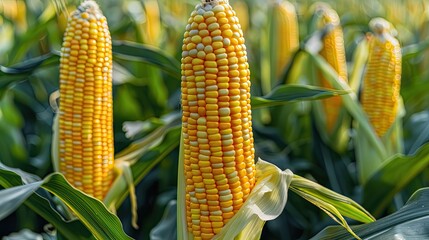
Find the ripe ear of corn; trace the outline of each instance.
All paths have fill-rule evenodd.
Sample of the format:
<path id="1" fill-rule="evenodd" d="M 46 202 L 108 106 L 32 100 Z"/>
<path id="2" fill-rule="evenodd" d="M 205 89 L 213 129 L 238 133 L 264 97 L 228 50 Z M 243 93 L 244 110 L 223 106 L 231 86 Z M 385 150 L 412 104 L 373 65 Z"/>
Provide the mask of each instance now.
<path id="1" fill-rule="evenodd" d="M 367 64 L 366 72 L 364 76 L 363 86 L 361 96 L 361 101 L 363 108 L 367 115 L 378 136 L 381 137 L 391 128 L 397 117 L 400 98 L 401 66 L 401 50 L 399 42 L 389 33 L 390 25 L 385 19 L 377 18 L 370 21 L 370 26 L 374 33 L 369 42 L 369 56 Z"/>
<path id="2" fill-rule="evenodd" d="M 187 229 L 194 239 L 210 239 L 215 236 L 240 208 L 249 195 L 255 183 L 255 173 L 254 152 L 250 102 L 250 74 L 243 34 L 237 17 L 227 0 L 210 0 L 197 5 L 188 21 L 182 47 L 182 82 L 181 80 L 183 114 L 182 119 L 184 165 L 186 205 L 186 213 Z"/>
<path id="3" fill-rule="evenodd" d="M 273 5 L 272 10 L 271 35 L 271 66 L 274 70 L 270 77 L 276 82 L 282 75 L 293 54 L 299 49 L 299 32 L 297 14 L 294 5 L 287 1 L 276 1 Z"/>
<path id="4" fill-rule="evenodd" d="M 98 6 L 93 0 L 86 0 L 70 16 L 64 37 L 61 51 L 60 70 L 59 147 L 59 168 L 69 182 L 77 188 L 99 199 L 104 197 L 112 182 L 114 161 L 113 157 L 112 100 L 112 62 L 111 39 L 106 20 Z"/>
<path id="5" fill-rule="evenodd" d="M 323 47 L 320 54 L 333 68 L 338 74 L 341 80 L 347 82 L 347 71 L 344 41 L 343 32 L 340 24 L 340 20 L 338 14 L 328 6 L 322 5 L 318 11 L 320 11 L 322 24 L 326 26 L 330 23 L 334 28 L 323 38 Z M 342 100 L 340 96 L 334 97 L 322 100 L 326 124 L 325 127 L 328 133 L 332 134 L 336 128 L 336 124 L 341 124 L 340 111 L 342 107 Z M 319 73 L 321 85 L 326 88 L 332 88 L 331 84 L 324 78 L 322 74 Z"/>

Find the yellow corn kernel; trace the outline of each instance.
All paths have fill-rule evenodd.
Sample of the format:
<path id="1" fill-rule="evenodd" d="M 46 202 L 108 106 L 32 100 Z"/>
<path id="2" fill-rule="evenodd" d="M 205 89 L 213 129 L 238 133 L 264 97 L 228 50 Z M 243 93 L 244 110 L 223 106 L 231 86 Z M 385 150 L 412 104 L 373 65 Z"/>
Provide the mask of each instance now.
<path id="1" fill-rule="evenodd" d="M 184 148 L 184 175 L 186 179 L 186 208 L 188 232 L 193 235 L 194 239 L 211 239 L 228 221 L 240 207 L 247 198 L 255 183 L 255 171 L 253 137 L 251 120 L 250 93 L 250 74 L 243 34 L 239 21 L 227 0 L 210 0 L 198 4 L 189 19 L 184 36 L 182 58 L 182 104 L 183 110 L 182 125 Z"/>
<path id="2" fill-rule="evenodd" d="M 283 73 L 286 67 L 295 51 L 297 51 L 299 47 L 299 38 L 298 21 L 296 12 L 295 8 L 293 4 L 287 1 L 279 1 L 274 4 L 273 8 L 272 35 L 273 36 L 272 40 L 273 41 L 272 45 L 275 49 L 272 50 L 271 53 L 273 57 L 272 61 L 275 68 L 275 79 L 279 79 Z"/>
<path id="3" fill-rule="evenodd" d="M 324 26 L 330 24 L 334 28 L 323 38 L 323 47 L 320 54 L 333 68 L 338 74 L 341 80 L 347 82 L 347 71 L 344 41 L 343 32 L 340 24 L 340 20 L 338 14 L 328 6 L 321 4 L 318 10 L 321 15 L 321 19 Z M 323 105 L 326 118 L 326 126 L 328 133 L 332 133 L 336 126 L 342 104 L 342 100 L 340 96 L 337 96 L 322 100 Z M 322 86 L 326 88 L 332 88 L 331 84 L 320 73 L 320 81 Z"/>
<path id="4" fill-rule="evenodd" d="M 380 18 L 376 18 L 370 21 L 370 27 L 374 33 L 369 42 L 369 55 L 366 70 L 364 77 L 363 88 L 361 96 L 361 100 L 363 108 L 367 115 L 375 131 L 379 137 L 383 136 L 393 124 L 397 116 L 398 106 L 400 93 L 401 71 L 401 50 L 399 42 L 390 34 L 390 24 L 385 20 Z"/>
<path id="5" fill-rule="evenodd" d="M 64 36 L 61 52 L 60 67 L 59 155 L 59 168 L 69 182 L 79 189 L 99 199 L 103 199 L 112 182 L 114 161 L 113 157 L 112 88 L 112 62 L 111 39 L 106 20 L 95 1 L 86 0 L 70 16 Z"/>

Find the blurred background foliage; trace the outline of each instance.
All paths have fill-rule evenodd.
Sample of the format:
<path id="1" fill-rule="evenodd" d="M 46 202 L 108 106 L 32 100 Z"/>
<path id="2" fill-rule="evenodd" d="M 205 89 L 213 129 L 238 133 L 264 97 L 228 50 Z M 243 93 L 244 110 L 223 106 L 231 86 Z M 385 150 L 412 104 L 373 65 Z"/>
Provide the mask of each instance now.
<path id="1" fill-rule="evenodd" d="M 0 0 L 0 161 L 5 164 L 43 177 L 52 172 L 50 152 L 55 101 L 51 96 L 58 88 L 59 53 L 66 24 L 66 17 L 80 1 L 18 0 Z M 105 0 L 98 2 L 107 18 L 113 40 L 149 45 L 167 55 L 170 66 L 162 69 L 139 57 L 140 52 L 128 52 L 117 42 L 114 46 L 114 111 L 115 153 L 130 145 L 134 139 L 127 136 L 126 131 L 130 131 L 142 121 L 153 120 L 180 109 L 180 65 L 182 36 L 190 13 L 199 0 Z M 375 17 L 384 17 L 394 25 L 403 50 L 402 94 L 406 112 L 403 123 L 405 154 L 413 154 L 429 140 L 429 93 L 429 56 L 427 48 L 429 44 L 429 0 L 360 0 L 338 1 L 327 1 L 339 14 L 344 33 L 347 61 L 351 70 L 353 65 L 353 55 L 359 43 L 369 31 L 368 22 Z M 362 186 L 358 183 L 353 144 L 349 143 L 347 150 L 339 154 L 324 143 L 315 127 L 318 118 L 309 112 L 309 106 L 304 103 L 290 109 L 293 118 L 284 119 L 277 113 L 276 108 L 254 110 L 254 127 L 257 156 L 269 161 L 283 169 L 288 168 L 300 175 L 313 180 L 337 192 L 362 202 Z M 125 200 L 118 213 L 126 232 L 137 239 L 148 239 L 150 230 L 157 224 L 169 200 L 176 198 L 177 160 L 178 148 L 165 156 L 144 178 L 136 187 L 140 230 L 132 229 L 129 200 Z M 254 97 L 263 95 L 262 85 L 267 79 L 266 55 L 275 50 L 275 46 L 268 46 L 267 38 L 276 38 L 275 34 L 269 32 L 270 10 L 274 1 L 240 0 L 229 0 L 239 17 L 244 31 L 252 76 L 252 89 Z M 288 203 L 284 212 L 278 219 L 268 222 L 262 235 L 263 239 L 307 239 L 334 222 L 324 213 L 294 194 L 290 194 Z M 46 222 L 23 205 L 13 214 L 0 222 L 0 237 L 27 228 L 37 233 L 46 232 Z M 429 170 L 422 170 L 420 174 L 404 187 L 379 217 L 397 211 L 415 190 L 428 185 Z M 312 0 L 290 1 L 296 6 L 298 15 L 300 40 L 306 40 L 315 30 L 312 21 L 314 9 Z M 281 132 L 295 130 L 294 137 L 287 138 Z M 306 74 L 300 74 L 305 82 L 311 82 Z M 153 130 L 149 128 L 137 132 L 144 133 Z M 270 79 L 274 83 L 281 79 Z"/>

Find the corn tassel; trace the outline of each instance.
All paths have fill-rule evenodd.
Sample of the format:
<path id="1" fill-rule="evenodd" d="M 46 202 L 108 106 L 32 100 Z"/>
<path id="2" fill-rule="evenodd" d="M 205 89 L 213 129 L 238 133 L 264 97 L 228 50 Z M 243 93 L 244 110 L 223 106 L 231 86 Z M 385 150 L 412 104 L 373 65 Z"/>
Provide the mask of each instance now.
<path id="1" fill-rule="evenodd" d="M 401 66 L 401 49 L 399 43 L 390 33 L 390 25 L 385 19 L 377 18 L 370 21 L 370 26 L 374 34 L 371 38 L 369 44 L 369 55 L 366 72 L 364 78 L 361 100 L 364 111 L 366 112 L 375 131 L 379 137 L 384 136 L 394 123 L 397 117 L 400 98 Z"/>
<path id="2" fill-rule="evenodd" d="M 240 208 L 249 195 L 255 183 L 255 171 L 253 137 L 251 119 L 250 96 L 250 74 L 243 34 L 237 18 L 227 0 L 213 0 L 200 3 L 192 13 L 187 25 L 182 48 L 182 103 L 183 113 L 182 122 L 184 153 L 184 173 L 186 177 L 186 209 L 187 231 L 193 235 L 194 239 L 210 239 L 215 236 Z"/>
<path id="3" fill-rule="evenodd" d="M 333 68 L 338 74 L 341 80 L 347 82 L 347 72 L 345 52 L 343 33 L 340 24 L 340 20 L 337 13 L 329 7 L 322 5 L 320 11 L 322 19 L 323 25 L 326 26 L 330 24 L 334 27 L 323 39 L 323 47 L 320 54 Z M 322 100 L 326 122 L 326 128 L 329 134 L 332 134 L 335 130 L 340 115 L 340 111 L 342 107 L 342 100 L 340 96 Z M 320 73 L 320 82 L 323 87 L 328 88 L 332 88 L 332 86 Z"/>
<path id="4" fill-rule="evenodd" d="M 59 154 L 59 168 L 69 182 L 77 188 L 99 199 L 104 197 L 112 182 L 114 161 L 113 156 L 112 101 L 112 62 L 111 39 L 106 20 L 98 6 L 93 0 L 86 0 L 70 16 L 65 34 L 61 51 L 60 70 Z"/>
<path id="5" fill-rule="evenodd" d="M 291 59 L 292 55 L 298 50 L 299 46 L 299 38 L 298 21 L 296 12 L 295 8 L 293 4 L 287 1 L 278 1 L 274 3 L 272 15 L 273 16 L 271 34 L 272 38 L 271 48 L 272 46 L 271 54 L 272 56 L 271 61 L 271 65 L 274 69 L 271 79 L 277 80 L 281 77 L 284 72 L 285 68 Z"/>

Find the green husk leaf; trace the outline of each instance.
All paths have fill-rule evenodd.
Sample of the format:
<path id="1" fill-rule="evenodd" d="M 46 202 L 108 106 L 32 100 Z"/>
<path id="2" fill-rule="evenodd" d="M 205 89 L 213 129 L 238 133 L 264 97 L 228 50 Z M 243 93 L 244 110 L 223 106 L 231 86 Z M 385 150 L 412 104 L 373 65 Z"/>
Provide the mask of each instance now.
<path id="1" fill-rule="evenodd" d="M 358 93 L 361 84 L 361 80 L 364 72 L 365 66 L 368 56 L 368 43 L 364 37 L 358 44 L 355 51 L 354 50 L 353 59 L 353 64 L 350 75 L 349 80 L 349 84 L 354 93 Z"/>
<path id="2" fill-rule="evenodd" d="M 294 174 L 290 189 L 299 195 L 303 194 L 307 196 L 311 196 L 318 204 L 322 204 L 326 203 L 331 205 L 342 215 L 361 222 L 367 223 L 375 221 L 375 219 L 370 213 L 357 203 L 351 199 L 322 186 L 312 181 Z"/>
<path id="3" fill-rule="evenodd" d="M 143 152 L 138 149 L 128 152 L 135 155 L 134 157 L 127 156 L 127 154 L 121 156 L 123 162 L 127 162 L 131 164 L 131 169 L 134 186 L 138 183 L 161 161 L 172 151 L 178 146 L 178 140 L 180 132 L 180 128 L 176 126 L 166 128 L 159 137 L 155 145 L 152 141 L 147 143 L 151 146 L 145 148 Z M 124 176 L 121 175 L 116 178 L 111 187 L 104 200 L 104 203 L 111 208 L 113 204 L 117 209 L 125 199 L 129 191 L 127 181 Z M 146 137 L 150 138 L 153 136 L 149 135 Z M 154 133 L 156 136 L 160 132 Z M 143 142 L 147 138 L 142 139 Z M 140 153 L 136 155 L 133 153 L 138 153 Z"/>

